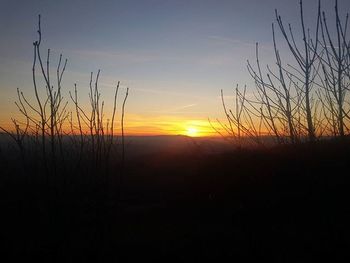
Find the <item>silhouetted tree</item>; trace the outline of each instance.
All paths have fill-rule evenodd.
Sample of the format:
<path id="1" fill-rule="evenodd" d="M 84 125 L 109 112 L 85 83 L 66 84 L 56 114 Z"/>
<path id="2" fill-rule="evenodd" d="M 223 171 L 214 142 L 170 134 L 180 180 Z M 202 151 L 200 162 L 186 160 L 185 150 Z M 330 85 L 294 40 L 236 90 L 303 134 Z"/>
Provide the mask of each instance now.
<path id="1" fill-rule="evenodd" d="M 12 119 L 14 126 L 13 130 L 0 127 L 5 132 L 15 141 L 19 149 L 22 160 L 25 158 L 26 142 L 32 142 L 30 146 L 35 149 L 31 157 L 31 161 L 39 148 L 41 157 L 38 163 L 42 163 L 48 183 L 57 179 L 58 170 L 64 171 L 60 174 L 65 176 L 65 156 L 71 157 L 70 164 L 76 160 L 75 167 L 77 172 L 83 168 L 82 163 L 88 164 L 90 173 L 96 175 L 103 171 L 107 174 L 110 163 L 110 154 L 115 147 L 116 137 L 115 128 L 118 93 L 120 89 L 120 82 L 118 82 L 115 92 L 111 120 L 105 121 L 104 103 L 101 99 L 101 95 L 98 84 L 100 69 L 93 82 L 93 72 L 90 76 L 89 93 L 90 110 L 86 111 L 80 104 L 76 83 L 74 87 L 74 95 L 69 92 L 75 114 L 69 108 L 69 102 L 64 100 L 62 93 L 62 81 L 68 60 L 63 60 L 60 54 L 56 70 L 56 76 L 55 80 L 51 77 L 50 50 L 48 48 L 45 64 L 41 54 L 42 35 L 40 14 L 38 24 L 38 40 L 33 43 L 34 50 L 32 70 L 33 92 L 34 102 L 21 91 L 17 89 L 17 100 L 15 104 L 24 118 L 24 122 Z M 124 124 L 125 106 L 129 90 L 127 89 L 122 105 L 121 116 L 122 157 L 119 161 L 124 161 L 125 157 L 124 132 Z M 66 138 L 70 138 L 77 149 L 72 148 L 70 144 L 65 143 Z M 69 131 L 66 124 L 70 126 Z M 78 129 L 78 136 L 75 135 Z M 40 89 L 41 85 L 45 86 Z"/>
<path id="2" fill-rule="evenodd" d="M 302 40 L 297 40 L 290 24 L 286 28 L 281 17 L 275 9 L 275 14 L 278 27 L 287 45 L 287 50 L 296 63 L 296 65 L 284 63 L 277 45 L 275 27 L 272 23 L 272 36 L 276 65 L 273 69 L 268 65 L 264 73 L 261 67 L 259 56 L 259 45 L 256 43 L 256 63 L 254 67 L 248 60 L 247 65 L 248 72 L 255 82 L 255 92 L 252 98 L 246 98 L 246 87 L 242 93 L 236 88 L 234 99 L 234 112 L 228 108 L 221 89 L 222 104 L 227 124 L 217 121 L 229 137 L 236 138 L 239 142 L 242 136 L 257 138 L 262 134 L 261 130 L 266 130 L 265 134 L 273 136 L 277 143 L 297 143 L 305 139 L 312 142 L 323 135 L 330 135 L 344 137 L 349 133 L 350 107 L 348 95 L 350 80 L 350 42 L 347 37 L 348 14 L 344 23 L 342 23 L 339 14 L 338 0 L 335 0 L 335 28 L 333 33 L 328 27 L 325 12 L 321 12 L 321 3 L 318 1 L 318 7 L 314 38 L 311 37 L 310 29 L 305 26 L 303 4 L 302 0 L 299 0 Z M 255 139 L 256 143 L 262 140 Z M 220 135 L 224 136 L 220 131 Z"/>

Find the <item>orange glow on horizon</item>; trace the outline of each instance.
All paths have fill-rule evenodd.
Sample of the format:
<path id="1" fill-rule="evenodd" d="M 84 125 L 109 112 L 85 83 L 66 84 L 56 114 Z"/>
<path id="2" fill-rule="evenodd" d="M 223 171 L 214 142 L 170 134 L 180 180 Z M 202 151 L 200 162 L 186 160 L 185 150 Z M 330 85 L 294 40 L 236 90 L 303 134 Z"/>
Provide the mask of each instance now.
<path id="1" fill-rule="evenodd" d="M 186 118 L 178 116 L 145 116 L 133 114 L 126 114 L 124 125 L 124 132 L 125 136 L 145 136 L 168 135 L 181 135 L 193 137 L 213 137 L 219 136 L 210 125 L 207 119 L 191 118 Z M 73 120 L 72 126 L 67 120 L 62 127 L 65 134 L 80 135 L 79 126 L 76 120 Z M 116 120 L 114 126 L 113 133 L 117 136 L 121 135 L 121 125 L 120 120 Z M 8 121 L 2 123 L 2 127 L 10 131 L 14 131 L 13 123 Z M 90 130 L 86 124 L 82 122 L 82 130 L 85 135 L 90 135 Z M 107 135 L 111 133 L 109 128 L 107 129 L 107 119 L 103 122 L 104 130 L 104 134 Z M 29 129 L 28 133 L 34 133 L 34 130 Z"/>
<path id="2" fill-rule="evenodd" d="M 165 115 L 161 116 L 143 116 L 139 115 L 129 114 L 126 119 L 125 128 L 125 134 L 128 135 L 150 136 L 155 135 L 181 135 L 193 137 L 201 137 L 216 136 L 218 135 L 212 128 L 209 123 L 206 119 L 192 118 L 186 118 L 178 116 L 169 116 Z"/>

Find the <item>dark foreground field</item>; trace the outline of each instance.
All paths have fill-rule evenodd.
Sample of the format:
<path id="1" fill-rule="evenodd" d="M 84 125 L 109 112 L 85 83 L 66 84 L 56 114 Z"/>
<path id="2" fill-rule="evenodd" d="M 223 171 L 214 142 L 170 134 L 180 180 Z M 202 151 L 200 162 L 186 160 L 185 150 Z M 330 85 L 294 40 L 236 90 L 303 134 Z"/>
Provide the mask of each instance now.
<path id="1" fill-rule="evenodd" d="M 313 262 L 321 259 L 334 262 L 347 260 L 349 251 L 350 196 L 349 185 L 350 144 L 346 142 L 324 142 L 313 145 L 286 146 L 269 149 L 259 149 L 211 152 L 202 150 L 194 144 L 184 148 L 159 149 L 149 154 L 136 155 L 128 159 L 124 171 L 122 190 L 119 195 L 117 176 L 113 178 L 113 170 L 107 185 L 76 180 L 72 180 L 63 187 L 48 186 L 43 180 L 30 180 L 31 171 L 19 172 L 19 168 L 2 156 L 1 169 L 1 235 L 6 243 L 2 247 L 1 257 L 14 260 L 18 258 L 37 261 L 43 259 L 47 262 L 83 262 L 88 260 L 113 262 L 134 262 L 160 259 L 164 262 L 200 262 L 207 260 L 220 263 L 228 260 L 292 262 Z M 67 175 L 77 178 L 84 175 L 70 174 L 66 171 Z"/>

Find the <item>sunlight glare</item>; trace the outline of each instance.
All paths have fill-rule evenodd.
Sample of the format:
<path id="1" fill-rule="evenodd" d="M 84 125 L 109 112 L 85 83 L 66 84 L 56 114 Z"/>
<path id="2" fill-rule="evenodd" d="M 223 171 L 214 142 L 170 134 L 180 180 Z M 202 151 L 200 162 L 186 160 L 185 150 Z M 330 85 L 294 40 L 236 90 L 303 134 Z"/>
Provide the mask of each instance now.
<path id="1" fill-rule="evenodd" d="M 194 137 L 198 135 L 198 130 L 194 127 L 188 127 L 186 132 L 186 136 L 187 135 L 191 137 Z"/>

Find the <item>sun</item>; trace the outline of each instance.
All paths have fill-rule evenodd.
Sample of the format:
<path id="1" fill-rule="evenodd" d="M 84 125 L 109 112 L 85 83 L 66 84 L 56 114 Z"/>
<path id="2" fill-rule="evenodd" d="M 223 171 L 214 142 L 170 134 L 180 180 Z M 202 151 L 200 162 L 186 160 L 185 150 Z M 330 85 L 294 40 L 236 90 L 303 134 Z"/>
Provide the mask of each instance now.
<path id="1" fill-rule="evenodd" d="M 198 136 L 198 132 L 197 128 L 193 127 L 188 127 L 186 130 L 186 135 L 192 137 Z"/>

